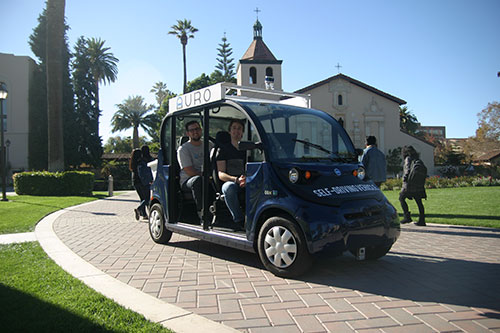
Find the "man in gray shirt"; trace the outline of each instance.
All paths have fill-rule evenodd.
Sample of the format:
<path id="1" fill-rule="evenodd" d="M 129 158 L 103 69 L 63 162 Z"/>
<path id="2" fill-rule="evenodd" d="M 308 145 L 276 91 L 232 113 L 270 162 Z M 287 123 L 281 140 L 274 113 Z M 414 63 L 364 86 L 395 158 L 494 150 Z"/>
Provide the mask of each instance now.
<path id="1" fill-rule="evenodd" d="M 376 139 L 374 136 L 368 136 L 366 139 L 366 147 L 364 151 L 362 156 L 361 161 L 365 168 L 367 176 L 371 180 L 379 187 L 386 179 L 386 159 L 384 153 L 377 148 Z"/>
<path id="2" fill-rule="evenodd" d="M 177 156 L 181 170 L 180 173 L 180 182 L 182 190 L 187 192 L 191 192 L 196 203 L 198 214 L 201 218 L 202 202 L 202 179 L 203 151 L 202 130 L 200 124 L 196 121 L 190 121 L 185 125 L 186 133 L 189 138 L 189 140 L 178 149 Z"/>

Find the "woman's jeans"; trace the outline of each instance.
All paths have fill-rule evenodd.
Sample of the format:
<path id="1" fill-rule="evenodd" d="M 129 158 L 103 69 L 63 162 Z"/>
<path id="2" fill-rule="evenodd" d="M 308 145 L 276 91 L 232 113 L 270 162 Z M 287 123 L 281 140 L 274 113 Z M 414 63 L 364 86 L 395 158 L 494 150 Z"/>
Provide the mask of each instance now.
<path id="1" fill-rule="evenodd" d="M 237 184 L 233 182 L 227 181 L 222 186 L 222 191 L 224 195 L 226 204 L 233 218 L 236 223 L 243 223 L 244 217 L 241 211 L 239 202 L 238 195 L 244 189 Z"/>
<path id="2" fill-rule="evenodd" d="M 146 217 L 147 217 L 146 208 L 148 206 L 150 199 L 150 187 L 149 185 L 145 186 L 141 184 L 143 183 L 138 182 L 134 182 L 134 186 L 140 198 L 141 202 L 138 208 L 137 208 L 139 211 L 141 216 Z"/>

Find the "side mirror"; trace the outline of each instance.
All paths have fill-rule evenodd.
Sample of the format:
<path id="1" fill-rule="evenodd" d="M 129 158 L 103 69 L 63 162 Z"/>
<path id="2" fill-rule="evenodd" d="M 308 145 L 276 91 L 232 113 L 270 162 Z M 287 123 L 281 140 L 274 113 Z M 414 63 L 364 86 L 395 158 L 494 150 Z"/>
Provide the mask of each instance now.
<path id="1" fill-rule="evenodd" d="M 363 153 L 364 152 L 363 149 L 357 148 L 356 147 L 355 151 L 357 155 L 357 156 L 361 156 Z"/>
<path id="2" fill-rule="evenodd" d="M 240 141 L 238 144 L 238 150 L 243 151 L 258 149 L 262 150 L 263 149 L 263 145 L 262 142 L 258 142 L 256 143 L 249 141 Z"/>

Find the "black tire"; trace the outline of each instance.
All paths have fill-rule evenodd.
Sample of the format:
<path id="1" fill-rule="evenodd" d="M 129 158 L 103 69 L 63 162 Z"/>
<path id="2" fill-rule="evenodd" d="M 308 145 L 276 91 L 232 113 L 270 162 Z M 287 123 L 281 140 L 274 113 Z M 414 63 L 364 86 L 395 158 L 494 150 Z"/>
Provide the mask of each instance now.
<path id="1" fill-rule="evenodd" d="M 257 245 L 259 257 L 265 268 L 277 276 L 289 278 L 299 276 L 309 269 L 312 265 L 312 257 L 309 252 L 306 244 L 304 235 L 297 224 L 286 218 L 277 216 L 278 217 L 272 217 L 265 221 L 259 232 Z"/>
<path id="2" fill-rule="evenodd" d="M 389 252 L 392 247 L 392 243 L 391 245 L 383 245 L 368 247 L 366 247 L 365 252 L 365 259 L 368 260 L 375 260 L 380 258 L 384 256 Z M 355 257 L 357 253 L 357 251 L 351 250 L 350 251 Z"/>
<path id="3" fill-rule="evenodd" d="M 150 209 L 149 220 L 149 231 L 151 237 L 155 243 L 163 244 L 167 244 L 171 238 L 172 234 L 173 233 L 165 228 L 165 220 L 162 207 L 159 203 L 155 203 Z"/>

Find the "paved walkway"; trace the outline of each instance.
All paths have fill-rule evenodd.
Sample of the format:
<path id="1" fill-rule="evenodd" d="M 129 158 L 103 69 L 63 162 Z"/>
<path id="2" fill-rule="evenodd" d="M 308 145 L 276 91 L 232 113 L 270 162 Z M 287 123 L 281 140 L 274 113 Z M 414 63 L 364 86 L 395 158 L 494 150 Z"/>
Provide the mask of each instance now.
<path id="1" fill-rule="evenodd" d="M 318 256 L 312 271 L 299 279 L 285 279 L 276 277 L 263 269 L 256 255 L 174 234 L 169 245 L 157 245 L 150 239 L 147 223 L 134 221 L 133 208 L 139 202 L 134 192 L 107 199 L 96 201 L 52 214 L 49 221 L 39 225 L 36 231 L 38 239 L 45 236 L 42 246 L 62 266 L 91 264 L 91 270 L 76 275 L 87 283 L 100 279 L 93 287 L 104 294 L 114 288 L 114 299 L 137 299 L 134 310 L 146 307 L 146 317 L 161 322 L 177 331 L 221 331 L 234 329 L 245 332 L 454 332 L 500 332 L 500 231 L 491 229 L 435 225 L 422 227 L 404 224 L 401 237 L 388 255 L 377 261 L 358 262 L 349 254 L 334 258 L 327 253 Z M 50 245 L 62 241 L 62 247 L 51 250 Z M 73 251 L 73 256 L 68 256 L 67 247 Z"/>

